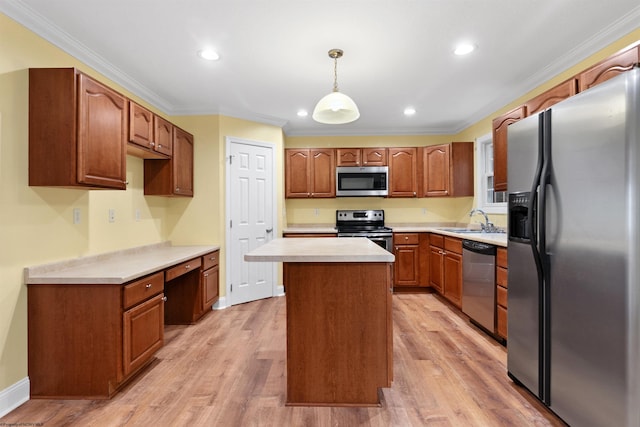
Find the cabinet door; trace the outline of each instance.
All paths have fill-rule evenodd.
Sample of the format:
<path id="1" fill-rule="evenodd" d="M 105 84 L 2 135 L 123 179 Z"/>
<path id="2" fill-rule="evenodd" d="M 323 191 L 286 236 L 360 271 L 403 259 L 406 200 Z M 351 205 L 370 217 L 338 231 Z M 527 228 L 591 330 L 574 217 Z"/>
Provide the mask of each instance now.
<path id="1" fill-rule="evenodd" d="M 155 352 L 162 347 L 163 343 L 164 325 L 164 294 L 160 294 L 151 299 L 134 307 L 123 314 L 123 364 L 125 376 L 131 373 L 148 361 Z"/>
<path id="2" fill-rule="evenodd" d="M 388 166 L 387 153 L 387 148 L 362 148 L 362 159 L 363 165 L 370 166 Z"/>
<path id="3" fill-rule="evenodd" d="M 415 286 L 419 285 L 419 245 L 397 245 L 394 252 L 395 258 L 395 285 L 404 286 Z"/>
<path id="4" fill-rule="evenodd" d="M 335 157 L 333 149 L 310 149 L 311 173 L 311 197 L 318 198 L 330 198 L 335 197 Z"/>
<path id="5" fill-rule="evenodd" d="M 389 197 L 417 197 L 417 148 L 414 147 L 410 148 L 388 148 L 389 160 Z"/>
<path id="6" fill-rule="evenodd" d="M 636 45 L 630 49 L 616 54 L 597 64 L 582 73 L 578 76 L 580 92 L 586 90 L 622 73 L 631 69 L 637 65 L 640 60 L 640 46 Z"/>
<path id="7" fill-rule="evenodd" d="M 128 111 L 128 103 L 125 97 L 83 74 L 79 74 L 78 109 L 78 139 L 77 156 L 78 162 L 77 179 L 79 183 L 122 189 L 126 188 L 126 146 Z"/>
<path id="8" fill-rule="evenodd" d="M 462 256 L 458 254 L 450 252 L 447 252 L 444 258 L 444 288 L 443 293 L 446 298 L 458 307 L 461 307 L 462 287 Z"/>
<path id="9" fill-rule="evenodd" d="M 336 162 L 337 166 L 361 166 L 361 156 L 362 150 L 358 148 L 338 148 L 336 152 L 337 161 Z"/>
<path id="10" fill-rule="evenodd" d="M 154 116 L 152 112 L 141 106 L 131 101 L 129 103 L 129 131 L 128 136 L 129 142 L 148 149 L 153 149 L 153 136 Z"/>
<path id="11" fill-rule="evenodd" d="M 526 109 L 525 109 L 527 116 L 530 116 L 536 114 L 545 110 L 557 103 L 574 95 L 577 93 L 577 78 L 572 78 L 546 91 L 532 99 L 525 104 Z"/>
<path id="12" fill-rule="evenodd" d="M 285 152 L 285 198 L 305 198 L 309 197 L 311 193 L 310 188 L 310 179 L 309 170 L 310 168 L 309 149 L 287 149 Z"/>
<path id="13" fill-rule="evenodd" d="M 202 273 L 202 312 L 211 310 L 213 304 L 218 300 L 219 294 L 219 266 L 215 264 L 215 266 L 207 270 Z"/>
<path id="14" fill-rule="evenodd" d="M 442 249 L 436 246 L 431 245 L 429 255 L 429 272 L 430 284 L 438 293 L 443 293 L 443 257 L 444 257 Z"/>
<path id="15" fill-rule="evenodd" d="M 448 196 L 450 187 L 450 144 L 441 145 L 425 147 L 423 151 L 423 159 L 424 171 L 423 178 L 424 196 Z"/>
<path id="16" fill-rule="evenodd" d="M 507 136 L 507 125 L 518 121 L 525 117 L 526 110 L 526 106 L 521 106 L 503 115 L 498 117 L 493 120 L 493 137 L 494 159 L 494 191 L 507 191 L 507 151 L 508 147 Z"/>
<path id="17" fill-rule="evenodd" d="M 173 125 L 166 120 L 158 116 L 154 116 L 154 121 L 153 125 L 154 129 L 154 149 L 159 152 L 169 156 L 171 156 L 173 152 L 172 145 L 173 147 Z"/>
<path id="18" fill-rule="evenodd" d="M 188 196 L 193 196 L 193 158 L 194 152 L 193 141 L 193 137 L 189 134 L 181 129 L 175 127 L 173 142 L 173 154 L 172 163 L 173 161 L 174 194 Z"/>

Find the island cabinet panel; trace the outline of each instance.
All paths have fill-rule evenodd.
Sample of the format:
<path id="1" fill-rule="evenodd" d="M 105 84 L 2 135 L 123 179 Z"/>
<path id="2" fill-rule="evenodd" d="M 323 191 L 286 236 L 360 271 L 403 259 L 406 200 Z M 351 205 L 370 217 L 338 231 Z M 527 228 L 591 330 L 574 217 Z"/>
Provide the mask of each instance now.
<path id="1" fill-rule="evenodd" d="M 147 283 L 156 283 L 156 276 L 150 276 L 125 285 L 91 284 L 49 284 L 43 285 L 29 284 L 28 289 L 28 364 L 31 398 L 108 399 L 136 373 L 150 362 L 154 352 L 163 345 L 163 302 L 162 286 L 146 288 Z M 132 285 L 127 301 L 131 308 L 125 309 L 125 287 Z M 144 296 L 139 291 L 139 287 L 152 290 Z"/>
<path id="2" fill-rule="evenodd" d="M 408 148 L 388 148 L 389 168 L 389 197 L 417 197 L 418 191 L 418 181 L 417 177 L 418 163 L 418 150 L 415 146 Z"/>
<path id="3" fill-rule="evenodd" d="M 29 186 L 51 186 L 121 189 L 126 188 L 126 153 L 128 102 L 124 96 L 73 68 L 38 69 L 29 69 Z"/>
<path id="4" fill-rule="evenodd" d="M 392 263 L 292 263 L 284 263 L 284 281 L 287 291 L 287 405 L 320 406 L 379 406 L 379 388 L 389 387 L 393 378 L 392 362 L 391 275 Z"/>

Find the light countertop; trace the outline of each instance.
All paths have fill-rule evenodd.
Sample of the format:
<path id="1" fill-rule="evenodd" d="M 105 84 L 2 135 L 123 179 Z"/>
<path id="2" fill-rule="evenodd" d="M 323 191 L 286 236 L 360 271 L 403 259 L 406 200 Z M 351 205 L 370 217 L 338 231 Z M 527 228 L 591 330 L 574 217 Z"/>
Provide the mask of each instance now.
<path id="1" fill-rule="evenodd" d="M 422 232 L 435 233 L 453 237 L 481 242 L 503 247 L 507 247 L 507 233 L 483 233 L 479 229 L 477 233 L 460 233 L 441 230 L 445 228 L 455 227 L 457 225 L 452 223 L 434 224 L 430 223 L 426 224 L 414 223 L 416 224 L 385 224 L 392 229 L 394 233 L 413 233 Z M 319 234 L 328 233 L 337 233 L 335 225 L 329 224 L 292 224 L 284 229 L 283 234 L 310 234 L 315 233 Z"/>
<path id="2" fill-rule="evenodd" d="M 283 238 L 275 239 L 246 254 L 245 261 L 254 262 L 343 262 L 394 262 L 395 256 L 370 240 L 361 238 L 341 238 L 327 237 L 325 238 Z"/>
<path id="3" fill-rule="evenodd" d="M 173 246 L 168 242 L 158 244 L 139 247 L 113 252 L 63 261 L 49 264 L 28 267 L 24 269 L 25 283 L 30 284 L 122 284 L 181 263 L 219 249 L 219 246 Z"/>

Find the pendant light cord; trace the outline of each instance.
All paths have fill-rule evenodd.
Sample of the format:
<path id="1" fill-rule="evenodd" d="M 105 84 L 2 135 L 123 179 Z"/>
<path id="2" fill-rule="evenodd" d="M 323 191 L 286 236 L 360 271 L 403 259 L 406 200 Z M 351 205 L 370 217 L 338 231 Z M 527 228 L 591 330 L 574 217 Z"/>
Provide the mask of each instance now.
<path id="1" fill-rule="evenodd" d="M 334 57 L 334 83 L 333 92 L 338 92 L 337 75 L 337 57 Z"/>

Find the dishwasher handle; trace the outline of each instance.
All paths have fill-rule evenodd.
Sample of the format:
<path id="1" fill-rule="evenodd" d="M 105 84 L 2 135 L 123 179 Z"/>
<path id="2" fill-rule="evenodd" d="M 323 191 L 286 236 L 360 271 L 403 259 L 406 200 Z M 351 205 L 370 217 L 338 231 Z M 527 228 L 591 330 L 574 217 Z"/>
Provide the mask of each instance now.
<path id="1" fill-rule="evenodd" d="M 481 242 L 470 240 L 462 240 L 462 248 L 472 252 L 487 255 L 496 255 L 496 247 L 497 246 Z"/>

